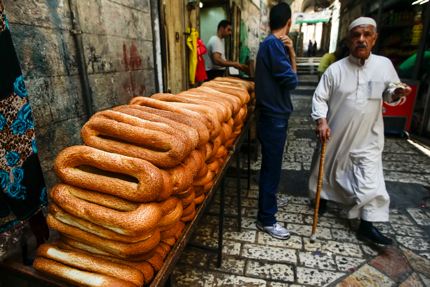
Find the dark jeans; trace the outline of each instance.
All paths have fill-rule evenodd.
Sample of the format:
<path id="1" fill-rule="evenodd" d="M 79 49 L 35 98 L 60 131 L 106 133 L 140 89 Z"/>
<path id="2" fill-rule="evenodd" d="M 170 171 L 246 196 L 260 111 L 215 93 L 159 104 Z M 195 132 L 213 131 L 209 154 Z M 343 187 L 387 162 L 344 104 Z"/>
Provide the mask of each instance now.
<path id="1" fill-rule="evenodd" d="M 212 80 L 217 77 L 221 77 L 225 76 L 226 69 L 220 70 L 213 69 L 211 70 L 206 71 L 208 79 L 207 80 L 207 81 Z"/>
<path id="2" fill-rule="evenodd" d="M 277 205 L 276 194 L 280 179 L 283 154 L 287 135 L 288 119 L 280 119 L 261 114 L 257 122 L 257 136 L 261 145 L 262 157 L 259 184 L 259 208 L 257 216 L 257 220 L 261 222 L 264 226 L 273 225 L 276 221 L 275 215 L 277 211 Z"/>

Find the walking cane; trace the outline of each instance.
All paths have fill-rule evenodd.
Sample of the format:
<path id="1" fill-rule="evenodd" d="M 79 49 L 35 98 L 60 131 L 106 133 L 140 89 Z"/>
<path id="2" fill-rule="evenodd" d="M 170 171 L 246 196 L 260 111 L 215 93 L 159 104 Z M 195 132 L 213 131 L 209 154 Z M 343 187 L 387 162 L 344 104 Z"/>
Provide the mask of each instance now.
<path id="1" fill-rule="evenodd" d="M 320 157 L 319 168 L 317 185 L 317 189 L 315 197 L 315 203 L 314 216 L 312 230 L 310 238 L 311 243 L 315 242 L 316 238 L 316 232 L 318 221 L 318 217 L 320 201 L 320 195 L 323 183 L 324 166 L 324 162 L 326 149 L 326 141 L 325 138 L 322 142 L 321 152 Z"/>

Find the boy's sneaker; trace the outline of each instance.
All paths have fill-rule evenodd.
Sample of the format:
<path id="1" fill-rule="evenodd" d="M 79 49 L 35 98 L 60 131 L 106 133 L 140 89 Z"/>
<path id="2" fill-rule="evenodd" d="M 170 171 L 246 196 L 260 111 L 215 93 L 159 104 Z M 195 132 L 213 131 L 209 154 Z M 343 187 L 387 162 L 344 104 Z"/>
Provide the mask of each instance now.
<path id="1" fill-rule="evenodd" d="M 267 233 L 273 237 L 277 239 L 285 240 L 290 238 L 290 234 L 289 231 L 277 222 L 270 226 L 264 226 L 260 223 L 262 222 L 257 221 L 256 224 L 257 228 L 262 231 Z"/>

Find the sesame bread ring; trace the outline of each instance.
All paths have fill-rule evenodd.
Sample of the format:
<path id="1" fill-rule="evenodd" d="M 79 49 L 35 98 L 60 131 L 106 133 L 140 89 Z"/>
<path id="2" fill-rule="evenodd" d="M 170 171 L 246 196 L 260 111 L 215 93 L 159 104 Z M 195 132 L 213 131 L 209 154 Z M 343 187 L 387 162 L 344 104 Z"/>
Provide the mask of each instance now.
<path id="1" fill-rule="evenodd" d="M 149 162 L 144 160 L 113 153 L 102 151 L 98 149 L 86 146 L 72 146 L 61 151 L 56 158 L 54 169 L 62 181 L 74 186 L 109 194 L 125 199 L 136 202 L 147 202 L 165 199 L 172 193 L 172 187 L 168 173 L 159 169 Z"/>
<path id="2" fill-rule="evenodd" d="M 192 141 L 187 135 L 165 123 L 158 122 L 154 122 L 113 110 L 107 110 L 95 114 L 90 119 L 83 127 L 81 131 L 82 138 L 86 145 L 111 152 L 139 158 L 146 160 L 157 166 L 164 167 L 173 167 L 183 160 L 194 148 Z"/>
<path id="3" fill-rule="evenodd" d="M 127 243 L 106 239 L 87 232 L 75 227 L 63 223 L 55 219 L 52 215 L 48 214 L 47 219 L 48 226 L 65 236 L 92 246 L 94 246 L 101 250 L 120 258 L 127 258 L 146 253 L 152 250 L 160 242 L 160 231 L 157 229 L 152 236 L 145 240 L 134 243 Z"/>
<path id="4" fill-rule="evenodd" d="M 209 87 L 216 90 L 240 99 L 242 105 L 246 105 L 249 101 L 250 100 L 250 96 L 247 90 L 246 89 L 233 86 L 225 82 L 217 81 L 210 81 L 202 84 L 202 86 L 207 87 Z"/>
<path id="5" fill-rule="evenodd" d="M 76 268 L 63 264 L 53 260 L 42 257 L 37 257 L 33 263 L 33 267 L 40 272 L 45 273 L 77 286 L 105 287 L 135 287 L 140 286 L 130 282 L 102 274 L 98 274 L 86 271 L 80 270 Z"/>
<path id="6" fill-rule="evenodd" d="M 138 205 L 136 209 L 128 211 L 118 210 L 106 207 L 90 202 L 78 197 L 74 192 L 77 188 L 72 186 L 62 184 L 58 184 L 53 187 L 50 192 L 50 198 L 61 208 L 68 213 L 91 222 L 118 233 L 133 236 L 138 236 L 150 232 L 156 228 L 163 215 L 159 204 L 155 203 L 147 203 Z"/>
<path id="7" fill-rule="evenodd" d="M 196 130 L 198 135 L 199 139 L 198 145 L 202 145 L 206 143 L 209 139 L 209 132 L 205 124 L 201 120 L 189 115 L 186 115 L 176 112 L 154 108 L 152 107 L 133 104 L 133 105 L 120 106 L 123 107 L 127 107 L 127 113 L 132 115 L 139 116 L 139 113 L 134 114 L 135 111 L 142 112 L 152 115 L 167 119 L 176 123 L 184 124 L 188 129 L 187 133 L 194 133 L 189 131 L 190 130 Z M 191 135 L 192 139 L 195 136 Z M 114 108 L 115 111 L 118 108 Z"/>
<path id="8" fill-rule="evenodd" d="M 64 250 L 53 244 L 42 244 L 37 250 L 36 256 L 47 258 L 69 266 L 93 273 L 107 275 L 119 279 L 127 281 L 136 285 L 137 286 L 142 286 L 144 282 L 144 277 L 142 273 L 136 269 L 123 264 L 119 264 L 84 253 L 74 250 Z"/>
<path id="9" fill-rule="evenodd" d="M 210 120 L 206 117 L 202 117 L 201 113 L 188 109 L 183 108 L 183 106 L 178 105 L 174 103 L 162 101 L 152 98 L 146 97 L 134 97 L 130 102 L 131 105 L 136 105 L 145 106 L 162 110 L 178 113 L 183 115 L 188 116 L 202 122 L 206 127 L 210 135 L 211 135 L 213 128 Z"/>
<path id="10" fill-rule="evenodd" d="M 155 230 L 136 236 L 128 236 L 121 234 L 117 233 L 113 231 L 91 222 L 77 217 L 70 214 L 64 211 L 54 203 L 49 204 L 49 214 L 59 221 L 65 224 L 78 228 L 82 230 L 104 238 L 122 242 L 127 243 L 134 243 L 145 240 L 152 236 Z"/>

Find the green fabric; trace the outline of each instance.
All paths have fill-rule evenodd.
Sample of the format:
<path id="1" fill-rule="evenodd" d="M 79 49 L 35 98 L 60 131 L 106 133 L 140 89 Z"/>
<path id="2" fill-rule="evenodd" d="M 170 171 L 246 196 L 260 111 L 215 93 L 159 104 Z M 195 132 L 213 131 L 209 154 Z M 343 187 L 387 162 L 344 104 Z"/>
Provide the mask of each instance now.
<path id="1" fill-rule="evenodd" d="M 331 20 L 328 18 L 326 19 L 312 19 L 307 20 L 305 19 L 301 20 L 297 20 L 296 19 L 295 24 L 304 24 L 304 23 L 308 24 L 325 23 L 329 22 Z"/>
<path id="2" fill-rule="evenodd" d="M 417 54 L 415 53 L 399 65 L 399 69 L 398 67 L 400 77 L 409 77 L 412 75 L 416 62 L 416 60 Z M 424 72 L 429 73 L 430 73 L 430 50 L 426 51 L 425 50 L 423 63 L 422 67 Z"/>
<path id="3" fill-rule="evenodd" d="M 240 42 L 239 59 L 239 63 L 247 65 L 249 61 L 250 55 L 250 50 L 248 47 L 248 29 L 244 21 L 242 20 L 241 19 L 240 32 L 240 36 L 239 34 Z M 240 71 L 239 75 L 241 76 L 245 76 L 246 74 L 241 71 Z"/>
<path id="4" fill-rule="evenodd" d="M 329 66 L 336 61 L 336 57 L 335 57 L 334 53 L 327 53 L 325 54 L 324 54 L 320 61 L 320 63 L 317 70 L 321 76 Z"/>

